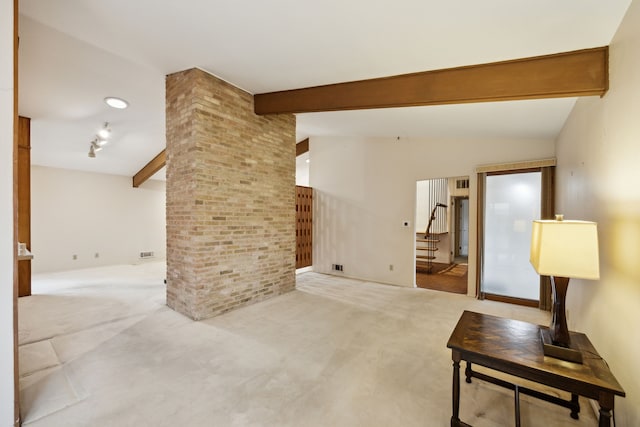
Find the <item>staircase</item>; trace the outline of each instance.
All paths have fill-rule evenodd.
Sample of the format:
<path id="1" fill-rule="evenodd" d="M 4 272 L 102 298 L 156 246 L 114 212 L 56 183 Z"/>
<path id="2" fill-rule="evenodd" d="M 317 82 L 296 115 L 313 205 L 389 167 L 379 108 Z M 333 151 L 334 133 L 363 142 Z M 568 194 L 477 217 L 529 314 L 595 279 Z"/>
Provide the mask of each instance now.
<path id="1" fill-rule="evenodd" d="M 432 236 L 425 238 L 423 233 L 418 233 L 416 236 L 416 270 L 430 274 L 433 268 L 433 261 L 435 258 L 435 252 L 438 251 L 438 245 L 439 239 Z"/>
<path id="2" fill-rule="evenodd" d="M 432 274 L 433 264 L 433 260 L 436 258 L 435 253 L 438 249 L 439 238 L 436 238 L 431 232 L 431 226 L 436 217 L 436 212 L 438 208 L 442 208 L 446 209 L 447 205 L 440 203 L 436 203 L 431 212 L 426 231 L 423 235 L 421 233 L 416 235 L 416 270 L 424 271 L 428 274 Z"/>

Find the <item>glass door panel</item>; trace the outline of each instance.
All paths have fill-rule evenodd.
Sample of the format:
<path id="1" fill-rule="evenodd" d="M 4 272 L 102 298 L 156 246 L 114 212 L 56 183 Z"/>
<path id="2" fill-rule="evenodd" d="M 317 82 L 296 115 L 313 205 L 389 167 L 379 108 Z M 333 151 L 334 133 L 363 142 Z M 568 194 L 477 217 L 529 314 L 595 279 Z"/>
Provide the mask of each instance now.
<path id="1" fill-rule="evenodd" d="M 539 277 L 529 262 L 529 256 L 532 221 L 540 218 L 541 200 L 541 172 L 525 172 L 486 176 L 484 215 L 484 244 L 481 288 L 481 292 L 502 296 L 532 300 L 539 300 Z"/>

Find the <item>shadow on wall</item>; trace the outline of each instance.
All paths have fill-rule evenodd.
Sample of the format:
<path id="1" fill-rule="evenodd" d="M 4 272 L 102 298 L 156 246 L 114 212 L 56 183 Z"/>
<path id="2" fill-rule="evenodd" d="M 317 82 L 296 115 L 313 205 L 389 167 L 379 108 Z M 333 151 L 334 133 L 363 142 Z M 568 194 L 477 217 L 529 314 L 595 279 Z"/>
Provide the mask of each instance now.
<path id="1" fill-rule="evenodd" d="M 390 227 L 384 224 L 394 224 L 393 219 L 372 212 L 351 201 L 316 190 L 314 202 L 314 271 L 390 283 L 398 282 L 397 273 L 403 269 L 413 269 L 412 263 L 399 264 L 400 257 L 395 251 L 399 244 L 406 246 L 408 235 L 399 227 Z M 332 271 L 332 264 L 340 264 L 345 267 L 342 272 Z M 407 283 L 397 283 L 407 287 Z"/>

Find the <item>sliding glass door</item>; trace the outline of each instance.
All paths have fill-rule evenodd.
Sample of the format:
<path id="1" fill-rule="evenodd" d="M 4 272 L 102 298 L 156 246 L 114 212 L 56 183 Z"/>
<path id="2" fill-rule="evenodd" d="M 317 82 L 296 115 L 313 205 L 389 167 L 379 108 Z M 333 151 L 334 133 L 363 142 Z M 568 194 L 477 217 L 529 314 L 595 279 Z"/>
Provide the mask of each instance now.
<path id="1" fill-rule="evenodd" d="M 487 174 L 484 185 L 484 212 L 481 284 L 481 293 L 510 299 L 537 302 L 540 298 L 540 282 L 539 277 L 529 263 L 529 256 L 532 221 L 541 218 L 542 175 L 539 170 L 513 173 Z"/>

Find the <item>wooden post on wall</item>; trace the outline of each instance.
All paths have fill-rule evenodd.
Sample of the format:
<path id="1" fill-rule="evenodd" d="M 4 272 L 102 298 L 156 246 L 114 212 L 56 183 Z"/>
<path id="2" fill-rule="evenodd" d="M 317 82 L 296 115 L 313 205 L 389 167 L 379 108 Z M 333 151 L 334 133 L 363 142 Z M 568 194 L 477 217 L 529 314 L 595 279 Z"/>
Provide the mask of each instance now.
<path id="1" fill-rule="evenodd" d="M 31 250 L 31 237 L 30 220 L 31 216 L 30 175 L 30 118 L 23 117 L 19 117 L 18 128 L 17 181 L 17 193 L 18 229 L 18 242 L 25 243 L 28 250 Z M 31 295 L 31 259 L 19 259 L 18 264 L 18 279 L 19 297 L 27 296 Z"/>
<path id="2" fill-rule="evenodd" d="M 14 414 L 15 426 L 21 425 L 20 408 L 19 367 L 18 340 L 18 299 L 19 289 L 17 251 L 16 241 L 18 237 L 17 211 L 18 207 L 18 176 L 17 172 L 18 154 L 18 60 L 18 49 L 19 41 L 18 34 L 19 12 L 18 10 L 19 4 L 18 0 L 14 0 L 13 3 L 13 157 L 12 161 L 13 167 L 13 236 L 14 243 L 13 278 L 13 350 L 14 372 L 13 378 L 14 384 Z"/>
<path id="3" fill-rule="evenodd" d="M 313 189 L 305 186 L 296 186 L 296 269 L 300 268 L 307 267 L 312 265 L 312 232 L 313 220 L 312 222 Z"/>

